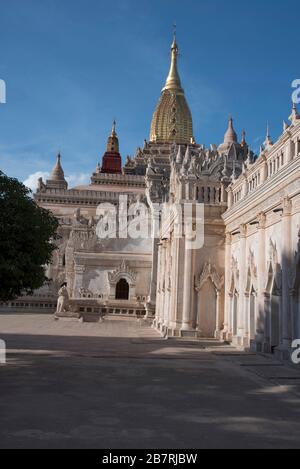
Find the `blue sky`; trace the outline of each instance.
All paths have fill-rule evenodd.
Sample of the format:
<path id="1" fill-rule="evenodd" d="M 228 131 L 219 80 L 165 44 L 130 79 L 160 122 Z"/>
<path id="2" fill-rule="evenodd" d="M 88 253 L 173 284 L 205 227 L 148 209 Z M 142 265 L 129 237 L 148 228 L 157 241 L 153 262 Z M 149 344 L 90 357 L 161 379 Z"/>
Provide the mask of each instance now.
<path id="1" fill-rule="evenodd" d="M 256 151 L 264 138 L 267 119 L 274 139 L 281 133 L 283 119 L 289 117 L 291 105 L 291 82 L 300 77 L 299 58 L 299 34 L 300 0 L 226 0 L 113 0 L 0 0 L 1 23 L 0 34 L 0 78 L 5 80 L 7 87 L 7 104 L 0 106 L 0 169 L 24 181 L 36 173 L 44 174 L 51 170 L 57 151 L 62 151 L 64 169 L 72 184 L 85 181 L 102 157 L 112 120 L 116 117 L 122 156 L 131 155 L 149 134 L 151 118 L 169 68 L 169 49 L 172 37 L 172 25 L 176 20 L 178 41 L 181 53 L 179 67 L 182 81 L 193 116 L 195 137 L 198 143 L 221 143 L 229 113 L 233 115 L 238 133 L 245 127 L 248 141 Z"/>

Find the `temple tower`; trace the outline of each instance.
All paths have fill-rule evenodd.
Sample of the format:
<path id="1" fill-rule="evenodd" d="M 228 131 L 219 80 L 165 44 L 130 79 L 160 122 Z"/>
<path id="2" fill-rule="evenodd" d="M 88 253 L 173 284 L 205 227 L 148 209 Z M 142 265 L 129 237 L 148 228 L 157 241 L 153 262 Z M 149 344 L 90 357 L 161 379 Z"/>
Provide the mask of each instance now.
<path id="1" fill-rule="evenodd" d="M 160 98 L 152 119 L 150 137 L 150 142 L 157 143 L 168 143 L 189 144 L 194 143 L 192 118 L 190 110 L 187 103 L 181 83 L 177 67 L 177 61 L 179 49 L 176 40 L 175 33 L 171 49 L 171 62 L 169 74 L 167 78 L 165 86 L 162 91 Z"/>
<path id="2" fill-rule="evenodd" d="M 101 173 L 116 174 L 122 174 L 122 165 L 121 156 L 119 152 L 119 142 L 116 131 L 116 123 L 114 120 L 111 133 L 108 139 L 107 144 L 106 151 L 103 157 L 102 162 Z"/>

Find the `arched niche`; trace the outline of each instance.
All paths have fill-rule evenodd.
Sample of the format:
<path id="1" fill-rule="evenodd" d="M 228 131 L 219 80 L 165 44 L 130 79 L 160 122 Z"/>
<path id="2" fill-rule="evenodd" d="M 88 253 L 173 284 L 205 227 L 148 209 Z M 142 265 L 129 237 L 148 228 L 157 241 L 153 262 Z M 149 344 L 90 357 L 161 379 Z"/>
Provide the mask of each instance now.
<path id="1" fill-rule="evenodd" d="M 258 312 L 257 297 L 258 286 L 257 279 L 257 268 L 255 263 L 254 254 L 250 249 L 249 252 L 247 272 L 245 290 L 245 311 L 246 319 L 245 323 L 246 329 L 246 333 L 250 341 L 252 341 L 256 338 L 257 328 Z"/>
<path id="2" fill-rule="evenodd" d="M 220 321 L 222 294 L 222 290 L 224 283 L 224 277 L 219 275 L 215 266 L 209 262 L 204 265 L 202 273 L 196 282 L 195 288 L 198 293 L 197 316 L 198 329 L 203 337 L 210 338 L 216 337 L 221 329 L 222 325 Z"/>
<path id="3" fill-rule="evenodd" d="M 270 260 L 267 267 L 267 277 L 265 291 L 265 303 L 266 325 L 266 341 L 269 346 L 270 352 L 273 352 L 276 347 L 280 345 L 280 328 L 281 306 L 281 283 L 280 270 L 278 265 Z"/>
<path id="4" fill-rule="evenodd" d="M 128 294 L 127 300 L 136 300 L 136 284 L 137 274 L 131 270 L 128 264 L 123 260 L 119 267 L 114 271 L 108 273 L 108 279 L 110 288 L 110 292 L 109 299 L 126 299 L 124 298 L 116 298 L 117 294 L 117 285 L 118 287 L 118 291 L 121 296 L 121 288 L 124 296 L 127 289 L 125 282 L 127 283 L 129 289 Z"/>

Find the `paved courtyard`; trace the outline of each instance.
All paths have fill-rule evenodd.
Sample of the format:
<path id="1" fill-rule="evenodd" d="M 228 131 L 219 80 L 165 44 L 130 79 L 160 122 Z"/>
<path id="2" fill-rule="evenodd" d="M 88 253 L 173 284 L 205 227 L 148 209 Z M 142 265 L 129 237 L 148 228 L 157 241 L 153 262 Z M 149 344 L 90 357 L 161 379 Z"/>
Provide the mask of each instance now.
<path id="1" fill-rule="evenodd" d="M 300 448 L 300 369 L 286 366 L 267 357 L 241 353 L 232 348 L 213 341 L 194 342 L 162 339 L 154 330 L 134 320 L 108 319 L 103 324 L 81 324 L 71 320 L 55 322 L 49 315 L 0 315 L 0 338 L 6 341 L 8 352 L 7 365 L 0 365 L 0 448 L 143 448 Z"/>

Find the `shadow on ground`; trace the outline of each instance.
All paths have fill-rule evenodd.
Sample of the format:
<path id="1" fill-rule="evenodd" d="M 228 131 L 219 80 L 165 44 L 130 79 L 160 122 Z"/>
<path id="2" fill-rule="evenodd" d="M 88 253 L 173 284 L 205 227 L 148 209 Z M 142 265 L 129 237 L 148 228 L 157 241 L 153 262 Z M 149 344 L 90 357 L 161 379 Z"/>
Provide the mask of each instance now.
<path id="1" fill-rule="evenodd" d="M 0 367 L 0 448 L 9 448 L 187 448 L 300 448 L 300 431 L 299 400 L 288 388 L 250 372 L 247 367 L 241 365 L 244 357 L 240 353 L 234 357 L 231 349 L 212 341 L 195 342 L 165 341 L 152 330 L 133 322 L 128 329 L 117 321 L 108 325 L 109 336 L 90 336 L 90 328 L 85 330 L 88 335 L 72 337 L 72 326 L 80 333 L 76 326 L 63 324 L 53 326 L 62 332 L 68 328 L 68 335 L 44 334 L 46 320 L 37 316 L 31 328 L 28 324 L 21 327 L 18 320 L 9 328 L 7 319 L 1 339 L 6 340 L 8 351 L 8 363 Z M 245 354 L 248 364 L 260 366 L 267 359 Z M 22 327 L 27 333 L 21 333 Z"/>

